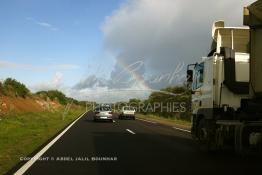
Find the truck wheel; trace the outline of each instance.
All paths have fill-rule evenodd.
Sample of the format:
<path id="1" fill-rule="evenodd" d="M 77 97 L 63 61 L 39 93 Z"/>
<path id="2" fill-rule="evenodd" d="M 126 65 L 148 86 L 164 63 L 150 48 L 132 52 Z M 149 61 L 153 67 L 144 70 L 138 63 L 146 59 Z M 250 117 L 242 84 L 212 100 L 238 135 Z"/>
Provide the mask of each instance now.
<path id="1" fill-rule="evenodd" d="M 206 151 L 210 151 L 210 142 L 208 130 L 207 128 L 205 119 L 201 119 L 197 127 L 197 136 L 199 144 L 201 150 Z"/>

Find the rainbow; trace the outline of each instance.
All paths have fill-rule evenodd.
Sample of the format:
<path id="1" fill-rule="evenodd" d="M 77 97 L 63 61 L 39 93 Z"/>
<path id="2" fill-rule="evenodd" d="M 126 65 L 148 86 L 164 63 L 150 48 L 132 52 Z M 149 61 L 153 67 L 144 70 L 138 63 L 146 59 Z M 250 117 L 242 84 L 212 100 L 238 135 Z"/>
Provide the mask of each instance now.
<path id="1" fill-rule="evenodd" d="M 140 74 L 136 73 L 136 67 L 133 68 L 133 66 L 135 66 L 137 64 L 143 63 L 142 61 L 138 61 L 129 65 L 128 65 L 124 62 L 120 60 L 118 62 L 119 66 L 123 68 L 124 71 L 121 72 L 120 73 L 119 75 L 121 76 L 121 74 L 125 71 L 126 72 L 135 79 L 136 82 L 141 86 L 141 90 L 150 90 L 148 91 L 152 90 L 148 84 L 146 83 L 144 79 Z M 140 66 L 139 64 L 138 66 Z"/>

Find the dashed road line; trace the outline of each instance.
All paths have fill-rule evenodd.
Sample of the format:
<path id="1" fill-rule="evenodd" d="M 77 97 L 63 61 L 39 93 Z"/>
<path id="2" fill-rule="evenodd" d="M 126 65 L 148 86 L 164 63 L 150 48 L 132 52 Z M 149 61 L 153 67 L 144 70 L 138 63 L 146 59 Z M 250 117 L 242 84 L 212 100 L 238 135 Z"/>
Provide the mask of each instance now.
<path id="1" fill-rule="evenodd" d="M 127 129 L 125 130 L 132 134 L 137 134 L 135 133 L 129 129 Z"/>

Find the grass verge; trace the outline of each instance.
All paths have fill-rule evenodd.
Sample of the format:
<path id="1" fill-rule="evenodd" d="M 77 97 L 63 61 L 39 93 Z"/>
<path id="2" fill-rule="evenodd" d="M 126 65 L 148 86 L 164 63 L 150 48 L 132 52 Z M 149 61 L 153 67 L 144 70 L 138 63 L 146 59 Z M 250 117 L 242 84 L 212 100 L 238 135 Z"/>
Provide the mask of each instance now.
<path id="1" fill-rule="evenodd" d="M 136 116 L 142 119 L 146 119 L 151 120 L 162 123 L 166 124 L 170 124 L 170 125 L 174 124 L 177 125 L 181 125 L 187 128 L 190 127 L 191 127 L 191 122 L 189 121 L 178 119 L 174 117 L 169 117 L 167 118 L 151 114 L 145 114 L 147 115 L 141 114 L 136 114 Z"/>
<path id="2" fill-rule="evenodd" d="M 0 120 L 0 174 L 4 174 L 8 172 L 12 167 L 19 163 L 20 157 L 27 156 L 40 146 L 46 142 L 55 135 L 62 129 L 78 117 L 82 113 L 86 110 L 82 109 L 77 109 L 71 109 L 65 116 L 63 121 L 63 110 L 54 112 L 39 112 L 35 113 L 13 114 L 5 117 Z"/>

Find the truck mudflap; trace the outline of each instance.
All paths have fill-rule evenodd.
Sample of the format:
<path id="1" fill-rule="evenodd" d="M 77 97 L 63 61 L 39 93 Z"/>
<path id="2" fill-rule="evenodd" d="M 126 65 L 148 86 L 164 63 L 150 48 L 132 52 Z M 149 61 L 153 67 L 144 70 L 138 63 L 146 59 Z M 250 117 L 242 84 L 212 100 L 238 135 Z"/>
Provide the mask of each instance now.
<path id="1" fill-rule="evenodd" d="M 234 133 L 233 135 L 234 137 L 234 146 L 235 152 L 241 154 L 258 153 L 262 154 L 262 121 L 248 121 L 243 122 L 237 121 L 218 120 L 216 123 L 218 127 L 217 132 L 217 137 L 216 141 L 218 146 L 223 146 L 224 134 L 220 134 L 225 130 L 229 130 L 229 128 L 233 129 Z"/>

